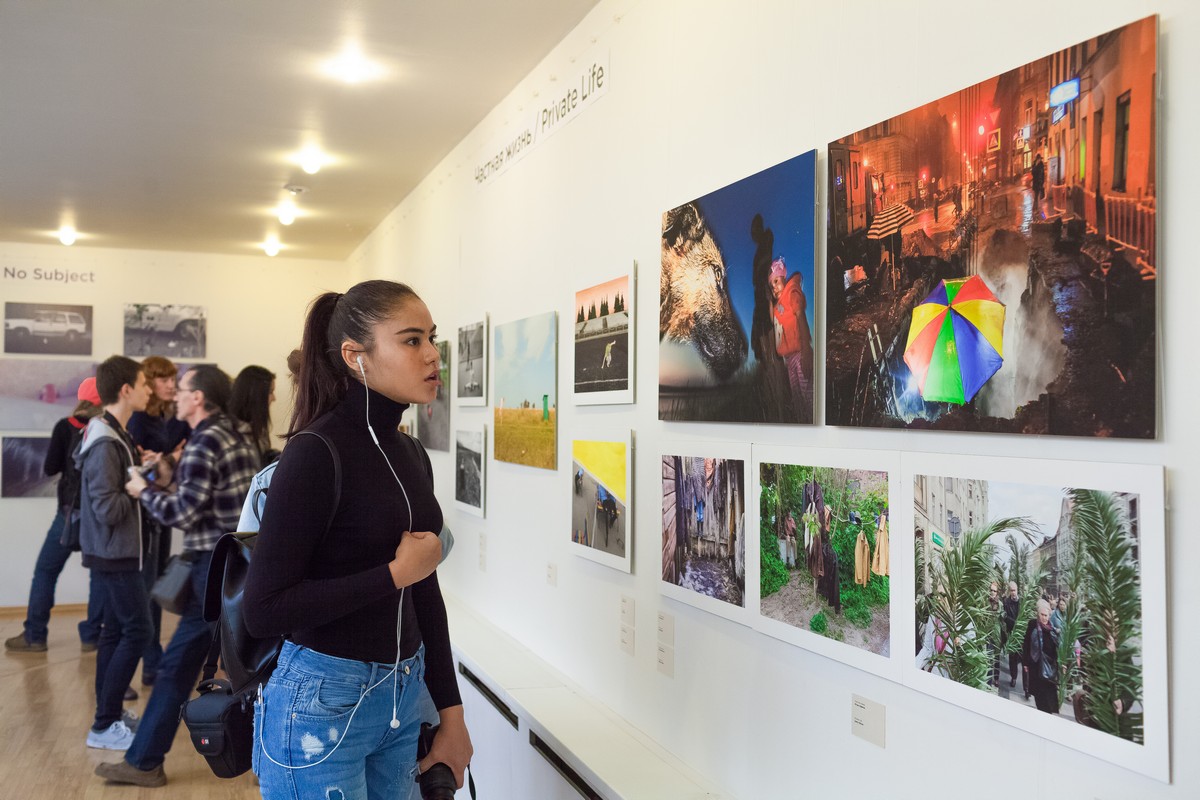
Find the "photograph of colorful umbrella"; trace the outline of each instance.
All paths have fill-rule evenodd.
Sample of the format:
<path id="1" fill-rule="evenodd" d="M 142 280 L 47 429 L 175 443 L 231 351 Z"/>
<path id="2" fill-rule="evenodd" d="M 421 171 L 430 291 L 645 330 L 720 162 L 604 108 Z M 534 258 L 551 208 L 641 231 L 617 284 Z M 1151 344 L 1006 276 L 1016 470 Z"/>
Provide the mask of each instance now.
<path id="1" fill-rule="evenodd" d="M 963 404 L 969 402 L 979 390 L 1000 368 L 1003 362 L 1003 334 L 1005 308 L 979 276 L 941 281 L 930 295 L 914 308 L 904 356 L 904 360 L 916 379 L 923 400 Z"/>

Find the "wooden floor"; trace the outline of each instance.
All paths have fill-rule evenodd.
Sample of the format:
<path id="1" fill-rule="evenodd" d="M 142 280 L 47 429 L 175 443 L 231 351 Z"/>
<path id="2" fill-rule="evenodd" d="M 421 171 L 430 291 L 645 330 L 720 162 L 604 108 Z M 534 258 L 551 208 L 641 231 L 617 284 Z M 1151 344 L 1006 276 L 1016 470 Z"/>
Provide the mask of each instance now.
<path id="1" fill-rule="evenodd" d="M 101 760 L 117 761 L 124 753 L 89 749 L 84 742 L 95 712 L 95 653 L 81 654 L 76 625 L 83 616 L 83 606 L 55 607 L 50 625 L 49 652 L 32 654 L 0 654 L 0 786 L 5 787 L 4 796 L 37 800 L 106 800 L 195 799 L 200 800 L 249 800 L 261 797 L 250 772 L 230 781 L 214 777 L 202 757 L 195 752 L 182 723 L 165 764 L 168 785 L 154 789 L 108 784 L 92 772 Z M 24 609 L 0 611 L 0 638 L 6 639 L 23 631 Z M 141 715 L 149 696 L 149 688 L 140 687 L 140 672 L 132 682 L 142 697 L 126 706 Z M 163 643 L 165 647 L 178 617 L 164 613 Z"/>

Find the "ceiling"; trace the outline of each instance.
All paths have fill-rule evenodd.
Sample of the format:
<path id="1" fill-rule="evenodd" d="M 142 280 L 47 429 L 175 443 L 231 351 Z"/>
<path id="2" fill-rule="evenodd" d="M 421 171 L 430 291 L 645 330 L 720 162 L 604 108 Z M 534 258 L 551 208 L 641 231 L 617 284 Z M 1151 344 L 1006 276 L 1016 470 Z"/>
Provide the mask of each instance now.
<path id="1" fill-rule="evenodd" d="M 54 243 L 59 225 L 72 221 L 79 234 L 76 246 L 262 255 L 261 244 L 271 234 L 280 238 L 281 256 L 343 260 L 415 186 L 588 12 L 598 0 L 368 0 L 361 2 L 309 0 L 0 0 L 0 241 Z M 350 40 L 386 71 L 380 79 L 349 86 L 323 75 L 320 67 Z M 290 183 L 304 186 L 295 223 L 285 228 L 272 213 Z M 330 162 L 313 176 L 288 159 L 312 141 L 325 150 Z"/>

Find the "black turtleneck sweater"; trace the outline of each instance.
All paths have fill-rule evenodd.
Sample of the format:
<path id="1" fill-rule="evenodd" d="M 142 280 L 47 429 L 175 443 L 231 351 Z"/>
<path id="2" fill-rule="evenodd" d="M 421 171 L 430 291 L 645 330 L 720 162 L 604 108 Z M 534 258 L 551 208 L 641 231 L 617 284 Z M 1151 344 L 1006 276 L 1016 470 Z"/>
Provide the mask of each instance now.
<path id="1" fill-rule="evenodd" d="M 245 618 L 250 634 L 262 637 L 286 634 L 295 643 L 338 658 L 389 663 L 396 659 L 396 623 L 400 592 L 394 586 L 389 567 L 404 530 L 440 532 L 444 520 L 434 493 L 428 458 L 415 442 L 396 430 L 405 407 L 351 380 L 347 395 L 336 408 L 316 420 L 309 429 L 323 434 L 337 449 L 341 467 L 341 490 L 336 512 L 327 528 L 335 495 L 333 460 L 325 444 L 314 436 L 294 436 L 283 452 L 269 487 L 267 502 L 245 589 Z M 411 657 L 424 640 L 427 660 L 426 681 L 438 709 L 461 704 L 454 672 L 444 603 L 435 573 L 404 591 L 400 659 Z M 366 428 L 366 400 L 369 392 L 371 424 L 411 503 L 412 521 L 401 489 Z"/>

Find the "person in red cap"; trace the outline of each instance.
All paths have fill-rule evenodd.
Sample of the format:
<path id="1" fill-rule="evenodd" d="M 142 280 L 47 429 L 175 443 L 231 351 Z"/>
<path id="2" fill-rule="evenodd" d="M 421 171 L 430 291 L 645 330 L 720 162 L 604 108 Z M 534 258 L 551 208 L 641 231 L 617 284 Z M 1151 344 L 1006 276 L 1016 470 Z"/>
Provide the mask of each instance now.
<path id="1" fill-rule="evenodd" d="M 44 465 L 46 476 L 60 475 L 57 490 L 57 511 L 35 564 L 27 611 L 23 632 L 5 641 L 5 649 L 10 652 L 42 652 L 47 650 L 48 624 L 54 603 L 57 581 L 71 553 L 78 549 L 78 511 L 80 482 L 77 469 L 72 456 L 90 419 L 102 411 L 95 377 L 88 377 L 77 388 L 78 403 L 72 415 L 58 421 L 53 429 Z M 82 651 L 95 651 L 99 639 L 103 608 L 93 583 L 89 590 L 88 617 L 78 625 Z M 64 535 L 74 528 L 74 537 Z"/>

